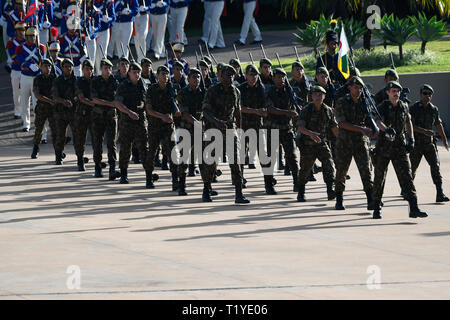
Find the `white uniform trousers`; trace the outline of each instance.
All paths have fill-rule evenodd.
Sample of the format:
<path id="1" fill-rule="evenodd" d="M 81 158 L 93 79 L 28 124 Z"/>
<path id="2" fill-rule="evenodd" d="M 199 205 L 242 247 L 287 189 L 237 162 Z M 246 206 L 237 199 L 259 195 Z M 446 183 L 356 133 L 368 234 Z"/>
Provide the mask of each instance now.
<path id="1" fill-rule="evenodd" d="M 146 49 L 146 41 L 148 32 L 149 14 L 143 14 L 138 13 L 138 14 L 135 18 L 135 30 L 136 34 L 134 38 L 135 48 L 137 54 L 138 64 L 145 57 Z M 144 53 L 141 52 L 143 51 Z"/>
<path id="2" fill-rule="evenodd" d="M 153 36 L 152 41 L 152 48 L 154 52 L 156 58 L 163 58 L 166 56 L 165 53 L 164 40 L 167 22 L 167 14 L 156 15 L 150 14 L 150 20 L 151 18 Z"/>
<path id="3" fill-rule="evenodd" d="M 244 17 L 240 35 L 240 42 L 245 43 L 250 28 L 251 28 L 254 38 L 255 41 L 260 41 L 262 40 L 261 33 L 253 15 L 254 11 L 256 7 L 256 1 L 250 1 L 252 2 L 247 2 L 243 3 Z"/>
<path id="4" fill-rule="evenodd" d="M 112 38 L 114 39 L 115 49 L 119 57 L 122 57 L 124 51 L 125 57 L 129 58 L 128 57 L 128 45 L 129 45 L 132 34 L 133 28 L 133 22 L 129 21 L 131 22 L 128 22 L 116 23 L 113 28 Z M 123 46 L 123 53 L 122 50 L 122 44 Z"/>
<path id="5" fill-rule="evenodd" d="M 108 47 L 110 40 L 109 28 L 105 30 L 97 33 L 97 46 L 95 62 L 95 66 L 97 74 L 98 75 L 102 74 L 101 73 L 100 68 L 100 62 L 104 57 L 102 51 L 103 50 L 105 56 L 107 53 Z"/>
<path id="6" fill-rule="evenodd" d="M 109 37 L 110 35 L 109 43 L 107 51 L 107 56 L 113 57 L 115 53 L 117 55 L 119 54 L 116 52 L 116 48 L 115 44 L 117 37 L 114 36 L 114 35 L 117 31 L 118 26 L 117 28 L 118 23 L 113 23 L 111 27 L 108 31 L 110 33 Z"/>
<path id="7" fill-rule="evenodd" d="M 39 40 L 41 44 L 47 45 L 48 39 L 49 41 L 49 29 L 45 29 L 43 28 L 39 33 Z"/>
<path id="8" fill-rule="evenodd" d="M 208 44 L 210 48 L 214 48 L 216 46 L 220 48 L 224 48 L 225 44 L 222 32 L 221 24 L 220 20 L 224 7 L 224 1 L 217 1 L 210 4 L 211 8 L 211 13 L 210 11 L 211 19 L 210 32 L 208 40 Z"/>
<path id="9" fill-rule="evenodd" d="M 31 109 L 30 101 L 34 107 L 36 103 L 36 99 L 33 92 L 32 93 L 33 83 L 34 77 L 21 74 L 20 81 L 20 91 L 21 97 L 20 95 L 21 109 L 21 115 L 23 123 L 23 128 L 30 128 L 31 121 L 30 120 L 30 107 Z"/>
<path id="10" fill-rule="evenodd" d="M 178 41 L 182 41 L 186 46 L 188 43 L 186 35 L 184 31 L 184 27 L 186 19 L 188 12 L 188 7 L 183 7 L 181 8 L 170 8 L 170 12 L 168 16 L 168 26 L 170 38 L 170 42 L 174 42 L 177 41 L 177 34 L 180 36 Z"/>
<path id="11" fill-rule="evenodd" d="M 97 44 L 96 43 L 96 39 L 87 39 L 86 37 L 86 48 L 89 60 L 90 59 L 94 64 L 96 57 L 96 48 Z"/>
<path id="12" fill-rule="evenodd" d="M 204 17 L 203 21 L 202 28 L 203 33 L 201 39 L 202 41 L 207 42 L 210 34 L 211 18 L 211 7 L 212 9 L 211 3 L 213 2 L 205 1 L 203 2 L 204 8 Z"/>
<path id="13" fill-rule="evenodd" d="M 13 70 L 11 72 L 11 83 L 13 92 L 14 110 L 14 115 L 17 116 L 21 116 L 21 113 L 22 107 L 20 103 L 20 87 L 21 71 Z"/>

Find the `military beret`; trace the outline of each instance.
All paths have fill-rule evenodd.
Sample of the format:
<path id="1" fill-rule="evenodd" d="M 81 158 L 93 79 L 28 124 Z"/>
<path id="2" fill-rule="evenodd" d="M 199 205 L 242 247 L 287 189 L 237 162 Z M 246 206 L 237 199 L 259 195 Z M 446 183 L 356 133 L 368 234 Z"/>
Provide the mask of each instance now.
<path id="1" fill-rule="evenodd" d="M 198 74 L 201 75 L 201 73 L 199 69 L 192 67 L 191 67 L 188 73 L 188 76 L 190 76 L 194 74 Z"/>
<path id="2" fill-rule="evenodd" d="M 173 67 L 174 67 L 176 66 L 182 68 L 180 69 L 184 69 L 184 65 L 179 61 L 178 60 L 173 63 Z"/>
<path id="3" fill-rule="evenodd" d="M 399 88 L 401 90 L 403 89 L 399 82 L 395 81 L 391 81 L 389 82 L 388 82 L 386 86 L 386 90 L 388 90 L 392 88 Z"/>
<path id="4" fill-rule="evenodd" d="M 399 78 L 398 73 L 397 74 L 396 70 L 392 69 L 388 69 L 385 74 L 385 78 L 389 76 L 395 77 L 397 79 Z"/>
<path id="5" fill-rule="evenodd" d="M 337 33 L 334 31 L 328 31 L 326 34 L 326 41 L 327 43 L 332 41 L 337 42 L 338 38 Z"/>
<path id="6" fill-rule="evenodd" d="M 275 76 L 275 74 L 281 74 L 285 76 L 287 76 L 287 74 L 284 69 L 280 68 L 275 68 L 273 72 Z"/>
<path id="7" fill-rule="evenodd" d="M 222 68 L 222 72 L 227 71 L 231 72 L 232 74 L 236 74 L 236 71 L 234 67 L 228 64 L 224 64 Z"/>
<path id="8" fill-rule="evenodd" d="M 272 66 L 272 62 L 268 59 L 266 58 L 262 58 L 259 63 L 261 68 L 263 64 L 270 64 L 268 65 Z"/>
<path id="9" fill-rule="evenodd" d="M 232 58 L 229 62 L 230 65 L 240 65 L 240 63 L 236 58 Z"/>
<path id="10" fill-rule="evenodd" d="M 137 63 L 136 62 L 132 62 L 130 65 L 129 70 L 135 70 L 142 71 L 142 70 L 141 66 Z"/>
<path id="11" fill-rule="evenodd" d="M 65 64 L 69 64 L 73 66 L 74 66 L 74 64 L 72 60 L 66 58 L 61 62 L 61 66 L 64 66 Z"/>
<path id="12" fill-rule="evenodd" d="M 94 65 L 92 61 L 88 59 L 87 59 L 83 61 L 82 66 L 83 67 L 87 66 L 91 68 L 94 68 Z"/>
<path id="13" fill-rule="evenodd" d="M 225 64 L 221 62 L 220 61 L 217 65 L 217 70 L 222 70 Z"/>
<path id="14" fill-rule="evenodd" d="M 364 86 L 364 83 L 362 79 L 358 76 L 354 76 L 348 81 L 349 85 L 357 84 L 363 86 Z"/>
<path id="15" fill-rule="evenodd" d="M 148 58 L 144 57 L 141 61 L 141 65 L 145 63 L 153 64 L 152 63 L 152 61 Z"/>
<path id="16" fill-rule="evenodd" d="M 157 73 L 163 72 L 170 73 L 170 72 L 167 66 L 163 65 L 159 66 L 157 69 Z"/>
<path id="17" fill-rule="evenodd" d="M 100 61 L 100 66 L 104 66 L 104 65 L 108 66 L 113 67 L 113 66 L 112 62 L 108 59 L 105 58 Z"/>
<path id="18" fill-rule="evenodd" d="M 199 62 L 199 66 L 202 66 L 208 68 L 209 67 L 208 63 L 204 60 L 200 60 Z"/>
<path id="19" fill-rule="evenodd" d="M 51 60 L 47 58 L 43 59 L 41 64 L 44 65 L 42 64 L 46 64 L 52 66 L 53 64 Z"/>
<path id="20" fill-rule="evenodd" d="M 209 65 L 213 64 L 212 63 L 212 61 L 208 56 L 204 56 L 202 60 L 204 61 Z"/>
<path id="21" fill-rule="evenodd" d="M 317 67 L 316 73 L 319 74 L 325 74 L 329 75 L 329 73 L 327 69 L 328 68 L 323 67 L 319 67 L 318 69 Z"/>
<path id="22" fill-rule="evenodd" d="M 292 65 L 292 69 L 295 67 L 299 67 L 303 69 L 304 69 L 304 67 L 302 63 L 300 62 L 302 61 L 294 61 Z"/>
<path id="23" fill-rule="evenodd" d="M 130 64 L 130 60 L 129 62 L 128 58 L 124 57 L 121 57 L 119 60 L 119 62 L 125 62 L 129 64 Z"/>
<path id="24" fill-rule="evenodd" d="M 250 64 L 246 66 L 245 72 L 246 74 L 249 73 L 254 73 L 259 74 L 259 72 L 257 68 L 252 64 Z"/>
<path id="25" fill-rule="evenodd" d="M 422 92 L 424 90 L 428 90 L 432 92 L 433 94 L 434 92 L 434 91 L 432 87 L 428 84 L 423 84 L 420 88 L 420 92 Z"/>
<path id="26" fill-rule="evenodd" d="M 311 87 L 311 92 L 320 92 L 324 94 L 326 94 L 326 90 L 321 86 L 319 85 L 315 85 Z"/>

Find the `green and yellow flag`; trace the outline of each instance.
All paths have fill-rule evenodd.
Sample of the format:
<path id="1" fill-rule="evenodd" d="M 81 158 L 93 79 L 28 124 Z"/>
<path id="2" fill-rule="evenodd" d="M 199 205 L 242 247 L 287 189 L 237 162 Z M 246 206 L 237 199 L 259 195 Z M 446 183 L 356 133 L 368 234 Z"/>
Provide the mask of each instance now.
<path id="1" fill-rule="evenodd" d="M 340 38 L 338 61 L 338 68 L 341 73 L 344 77 L 346 79 L 348 79 L 350 75 L 349 64 L 349 53 L 350 49 L 347 40 L 344 29 L 344 25 L 342 25 L 341 33 Z"/>

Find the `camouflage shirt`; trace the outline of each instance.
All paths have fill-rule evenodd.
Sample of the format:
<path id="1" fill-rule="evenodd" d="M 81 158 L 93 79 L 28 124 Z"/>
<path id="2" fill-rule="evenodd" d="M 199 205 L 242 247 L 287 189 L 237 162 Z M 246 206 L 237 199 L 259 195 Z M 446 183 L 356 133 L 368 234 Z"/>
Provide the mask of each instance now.
<path id="1" fill-rule="evenodd" d="M 57 96 L 60 98 L 71 101 L 73 106 L 72 108 L 68 108 L 61 104 L 56 104 L 55 110 L 58 112 L 67 112 L 72 113 L 75 111 L 75 107 L 77 103 L 77 100 L 75 95 L 76 87 L 76 78 L 73 74 L 67 78 L 63 75 L 58 77 L 53 81 L 52 92 L 54 97 Z"/>
<path id="2" fill-rule="evenodd" d="M 163 90 L 157 83 L 151 85 L 148 89 L 146 96 L 146 104 L 150 104 L 153 110 L 165 114 L 172 114 L 172 110 L 170 98 L 169 89 L 167 85 Z M 151 122 L 150 128 L 153 130 L 171 130 L 173 124 L 166 123 L 161 119 L 150 115 L 149 118 Z"/>
<path id="3" fill-rule="evenodd" d="M 243 82 L 238 88 L 241 94 L 241 106 L 247 108 L 260 109 L 265 107 L 264 90 L 263 86 L 258 81 L 252 88 L 247 82 Z M 258 115 L 242 113 L 242 124 L 243 128 L 252 128 L 257 129 L 262 126 L 262 117 Z"/>
<path id="4" fill-rule="evenodd" d="M 186 112 L 193 116 L 195 119 L 200 120 L 202 112 L 202 105 L 205 94 L 205 91 L 199 87 L 195 92 L 189 85 L 181 90 L 178 94 L 176 99 L 179 106 L 180 112 Z M 193 125 L 187 121 L 182 118 L 179 123 L 181 128 L 185 128 L 193 131 Z"/>
<path id="5" fill-rule="evenodd" d="M 389 100 L 384 100 L 378 107 L 379 112 L 382 118 L 383 123 L 388 127 L 392 127 L 396 133 L 395 138 L 393 142 L 389 141 L 384 132 L 380 132 L 380 134 L 377 143 L 377 147 L 389 149 L 388 151 L 395 152 L 395 149 L 406 145 L 405 130 L 405 126 L 408 121 L 410 121 L 410 116 L 407 104 L 401 101 L 400 100 L 395 108 Z"/>
<path id="6" fill-rule="evenodd" d="M 116 79 L 112 75 L 106 80 L 101 76 L 97 76 L 93 78 L 92 83 L 92 97 L 108 101 L 114 101 L 116 93 L 118 87 L 118 83 Z M 109 112 L 115 112 L 115 108 L 109 107 L 110 106 L 95 105 L 93 111 L 98 113 Z"/>
<path id="7" fill-rule="evenodd" d="M 52 88 L 55 77 L 52 73 L 48 75 L 50 76 L 46 77 L 42 74 L 40 74 L 33 79 L 33 90 L 35 90 L 40 94 L 46 97 L 51 99 L 52 95 Z M 43 102 L 38 100 L 37 103 L 38 104 L 49 106 L 49 104 Z"/>
<path id="8" fill-rule="evenodd" d="M 384 100 L 388 100 L 389 98 L 385 90 L 385 88 L 383 88 L 375 94 L 374 99 L 374 103 L 375 101 L 376 105 L 381 104 Z"/>
<path id="9" fill-rule="evenodd" d="M 326 87 L 322 86 L 326 91 L 325 99 L 324 99 L 323 103 L 324 103 L 328 106 L 334 109 L 335 105 L 335 102 L 333 96 L 333 90 L 328 83 Z M 312 100 L 312 94 L 311 92 L 309 96 L 310 100 L 311 102 Z M 314 82 L 313 86 L 314 85 L 315 85 L 319 86 L 318 82 Z"/>
<path id="10" fill-rule="evenodd" d="M 187 77 L 184 75 L 183 74 L 179 82 L 176 81 L 172 75 L 171 80 L 171 81 L 176 94 L 182 89 L 186 87 L 188 84 Z"/>
<path id="11" fill-rule="evenodd" d="M 366 127 L 369 127 L 370 125 L 368 118 L 366 114 L 363 110 L 362 103 L 362 94 L 357 102 L 354 102 L 349 93 L 343 97 L 337 100 L 335 111 L 336 113 L 336 118 L 337 122 L 347 122 L 354 125 Z M 339 139 L 348 140 L 355 140 L 353 139 L 369 141 L 369 138 L 358 132 L 351 131 L 340 128 L 339 130 L 338 137 Z"/>
<path id="12" fill-rule="evenodd" d="M 300 115 L 297 124 L 307 129 L 315 132 L 320 133 L 320 137 L 322 141 L 320 144 L 324 144 L 327 139 L 327 134 L 330 129 L 338 125 L 333 113 L 332 109 L 323 103 L 320 109 L 316 109 L 312 102 L 305 106 Z M 300 140 L 303 144 L 308 145 L 319 145 L 312 140 L 309 136 L 302 134 Z"/>
<path id="13" fill-rule="evenodd" d="M 145 113 L 145 96 L 147 88 L 143 81 L 138 81 L 138 84 L 133 84 L 129 79 L 125 79 L 119 86 L 116 93 L 115 100 L 117 100 L 124 104 L 128 109 L 139 114 L 140 121 L 146 120 Z M 120 117 L 127 120 L 129 119 L 132 121 L 128 116 Z"/>
<path id="14" fill-rule="evenodd" d="M 141 74 L 141 78 L 142 78 L 146 86 L 148 87 L 152 84 L 153 84 L 157 83 L 157 79 L 155 73 L 152 71 L 151 70 L 149 75 L 147 75 Z"/>
<path id="15" fill-rule="evenodd" d="M 442 121 L 440 117 L 438 108 L 430 102 L 428 107 L 424 107 L 423 103 L 420 101 L 418 101 L 410 107 L 409 110 L 411 118 L 412 124 L 421 128 L 429 130 L 433 130 L 433 127 L 442 123 Z M 415 132 L 414 133 L 416 143 L 421 144 L 433 143 L 433 137 L 428 136 Z"/>
<path id="16" fill-rule="evenodd" d="M 285 87 L 280 89 L 275 86 L 271 86 L 267 92 L 266 103 L 266 108 L 273 107 L 284 110 L 296 110 L 290 99 L 289 94 Z M 277 115 L 269 113 L 265 120 L 265 126 L 269 129 L 288 129 L 292 128 L 292 118 L 288 116 L 282 115 Z"/>
<path id="17" fill-rule="evenodd" d="M 300 82 L 294 79 L 290 79 L 290 83 L 297 97 L 301 99 L 302 100 L 297 103 L 302 106 L 306 106 L 310 100 L 309 98 L 309 94 L 305 81 L 300 81 Z"/>
<path id="18" fill-rule="evenodd" d="M 235 111 L 240 111 L 241 108 L 240 103 L 240 91 L 233 85 L 226 91 L 222 84 L 218 83 L 219 84 L 214 85 L 207 90 L 205 98 L 203 102 L 202 110 L 209 112 L 209 114 L 218 119 L 227 122 L 227 127 L 231 129 L 235 127 L 234 125 L 235 121 L 234 115 Z M 206 128 L 216 128 L 215 124 L 210 122 L 206 120 Z"/>
<path id="19" fill-rule="evenodd" d="M 91 79 L 87 79 L 83 76 L 79 78 L 78 78 L 76 82 L 76 88 L 75 93 L 76 95 L 81 94 L 86 98 L 89 99 L 93 98 L 92 97 L 92 77 Z M 76 112 L 85 115 L 90 114 L 92 110 L 92 106 L 83 104 L 80 100 L 76 108 Z"/>

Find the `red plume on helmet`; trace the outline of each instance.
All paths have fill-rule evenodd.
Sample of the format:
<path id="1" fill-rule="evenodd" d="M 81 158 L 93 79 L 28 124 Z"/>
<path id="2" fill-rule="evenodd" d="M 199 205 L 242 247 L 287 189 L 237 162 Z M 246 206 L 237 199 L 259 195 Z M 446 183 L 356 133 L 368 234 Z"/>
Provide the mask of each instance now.
<path id="1" fill-rule="evenodd" d="M 51 27 L 50 30 L 50 40 L 52 41 L 56 41 L 58 36 L 58 29 L 55 27 Z"/>

